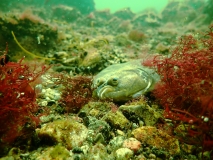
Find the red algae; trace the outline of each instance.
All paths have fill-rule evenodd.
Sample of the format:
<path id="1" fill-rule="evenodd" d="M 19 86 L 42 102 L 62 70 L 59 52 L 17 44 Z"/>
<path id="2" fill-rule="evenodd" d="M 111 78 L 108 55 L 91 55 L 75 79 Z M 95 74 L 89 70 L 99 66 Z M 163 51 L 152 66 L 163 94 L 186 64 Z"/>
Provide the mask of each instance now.
<path id="1" fill-rule="evenodd" d="M 36 15 L 34 15 L 30 9 L 26 9 L 19 17 L 20 20 L 29 20 L 36 24 L 37 23 L 44 23 L 44 20 Z"/>
<path id="2" fill-rule="evenodd" d="M 153 93 L 160 103 L 165 109 L 164 117 L 171 119 L 179 125 L 181 124 L 185 126 L 187 132 L 187 136 L 181 138 L 189 143 L 196 144 L 203 146 L 203 149 L 212 149 L 213 147 L 213 86 L 212 82 L 213 78 L 213 24 L 209 30 L 207 34 L 202 37 L 198 39 L 191 35 L 186 35 L 181 38 L 178 44 L 172 51 L 171 55 L 168 57 L 164 57 L 160 55 L 156 56 L 152 59 L 148 59 L 147 61 L 143 62 L 143 65 L 149 66 L 155 69 L 160 76 L 162 80 L 157 84 Z"/>
<path id="3" fill-rule="evenodd" d="M 73 77 L 62 75 L 59 78 L 59 83 L 63 85 L 65 88 L 62 93 L 61 98 L 59 102 L 65 109 L 68 113 L 76 113 L 87 103 L 92 99 L 93 89 L 91 88 L 92 84 L 92 78 L 84 76 L 79 76 Z"/>
<path id="4" fill-rule="evenodd" d="M 36 113 L 38 111 L 39 107 L 36 102 L 36 95 L 34 90 L 31 86 L 30 83 L 36 80 L 39 76 L 45 72 L 48 68 L 44 66 L 42 68 L 39 72 L 33 72 L 28 65 L 22 64 L 23 58 L 18 62 L 10 62 L 7 58 L 8 49 L 6 46 L 6 50 L 1 57 L 0 74 L 0 126 L 1 124 L 0 133 L 0 141 L 4 144 L 10 144 L 15 141 L 19 137 L 25 138 L 32 130 L 34 128 L 39 124 L 39 119 Z"/>

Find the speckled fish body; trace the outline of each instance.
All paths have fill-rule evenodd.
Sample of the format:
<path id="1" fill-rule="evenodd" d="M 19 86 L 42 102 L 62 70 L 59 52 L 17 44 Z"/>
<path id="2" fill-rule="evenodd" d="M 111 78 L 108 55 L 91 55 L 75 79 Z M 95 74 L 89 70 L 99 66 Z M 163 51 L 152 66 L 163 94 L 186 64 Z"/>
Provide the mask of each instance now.
<path id="1" fill-rule="evenodd" d="M 133 98 L 135 98 L 153 89 L 154 84 L 159 80 L 159 76 L 151 69 L 142 66 L 140 60 L 135 60 L 137 61 L 133 61 L 125 63 L 112 65 L 103 70 L 98 74 L 95 77 L 93 83 L 93 87 L 97 89 L 95 91 L 97 96 L 101 99 L 110 99 L 116 102 L 127 101 Z"/>

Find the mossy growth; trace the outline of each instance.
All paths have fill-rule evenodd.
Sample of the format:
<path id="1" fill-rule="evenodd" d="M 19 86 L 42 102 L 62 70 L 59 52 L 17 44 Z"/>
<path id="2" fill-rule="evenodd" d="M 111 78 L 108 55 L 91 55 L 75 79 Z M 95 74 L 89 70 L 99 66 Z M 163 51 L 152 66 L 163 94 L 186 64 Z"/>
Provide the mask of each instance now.
<path id="1" fill-rule="evenodd" d="M 58 145 L 56 145 L 50 153 L 50 157 L 54 159 L 59 159 L 64 160 L 68 158 L 69 157 L 70 157 L 69 151 L 63 146 L 62 147 L 59 143 Z"/>

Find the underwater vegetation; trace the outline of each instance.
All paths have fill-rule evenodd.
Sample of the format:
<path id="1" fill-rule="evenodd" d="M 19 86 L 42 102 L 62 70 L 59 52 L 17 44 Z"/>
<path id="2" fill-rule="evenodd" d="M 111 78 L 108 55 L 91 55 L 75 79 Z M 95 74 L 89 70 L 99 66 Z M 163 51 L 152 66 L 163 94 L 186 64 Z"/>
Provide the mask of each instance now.
<path id="1" fill-rule="evenodd" d="M 65 2 L 54 0 L 21 0 L 27 3 L 19 3 L 22 1 L 10 0 L 1 3 L 0 24 L 1 22 L 0 40 L 0 63 L 0 155 L 1 159 L 114 159 L 120 159 L 124 160 L 135 159 L 174 159 L 186 159 L 191 160 L 200 159 L 211 160 L 213 155 L 212 98 L 212 58 L 213 28 L 202 34 L 212 22 L 212 0 L 208 0 L 208 6 L 204 0 L 188 0 L 182 1 L 170 0 L 161 13 L 149 8 L 139 13 L 134 13 L 129 9 L 122 9 L 112 13 L 110 9 L 100 10 L 95 10 L 93 0 L 84 0 Z M 148 66 L 141 66 L 141 60 L 153 55 L 153 58 L 143 64 Z M 124 64 L 131 64 L 136 67 L 132 69 L 124 68 Z M 116 95 L 120 101 L 115 101 L 108 95 Z M 102 72 L 110 68 L 105 76 Z M 97 78 L 98 87 L 93 85 Z M 5 48 L 6 41 L 10 46 Z M 100 97 L 96 97 L 98 89 Z M 180 42 L 175 41 L 181 36 Z M 114 65 L 121 66 L 119 70 Z M 116 92 L 110 93 L 110 89 Z"/>
<path id="2" fill-rule="evenodd" d="M 138 30 L 131 30 L 128 35 L 128 38 L 133 41 L 137 42 L 141 42 L 145 40 L 146 38 L 145 34 Z"/>
<path id="3" fill-rule="evenodd" d="M 37 111 L 38 111 L 39 107 L 36 102 L 36 95 L 35 91 L 31 85 L 32 81 L 33 82 L 45 72 L 47 71 L 48 67 L 44 66 L 43 65 L 39 72 L 37 65 L 30 67 L 27 65 L 22 63 L 24 59 L 23 58 L 17 62 L 10 62 L 7 57 L 8 57 L 8 47 L 6 47 L 6 50 L 2 52 L 1 58 L 0 73 L 0 126 L 1 124 L 0 133 L 0 140 L 1 144 L 10 144 L 15 141 L 17 137 L 25 139 L 33 130 L 39 124 L 40 120 L 38 115 L 36 115 Z"/>
<path id="4" fill-rule="evenodd" d="M 92 84 L 92 78 L 84 76 L 79 76 L 71 77 L 65 74 L 61 74 L 59 78 L 59 84 L 61 84 L 65 87 L 64 88 L 62 92 L 61 98 L 59 101 L 59 105 L 60 103 L 62 107 L 64 107 L 66 112 L 70 113 L 77 113 L 83 106 L 84 105 L 89 102 L 92 98 L 93 93 L 93 89 L 91 88 Z"/>
<path id="5" fill-rule="evenodd" d="M 186 35 L 181 38 L 178 44 L 172 51 L 171 55 L 165 58 L 161 54 L 160 56 L 156 56 L 151 60 L 149 59 L 142 64 L 155 68 L 157 72 L 161 78 L 160 82 L 157 84 L 153 93 L 160 103 L 165 109 L 164 114 L 165 118 L 172 119 L 180 128 L 180 125 L 183 126 L 183 130 L 176 130 L 176 134 L 181 137 L 179 138 L 182 140 L 192 144 L 197 144 L 203 147 L 203 149 L 210 150 L 213 148 L 213 80 L 213 25 L 211 25 L 208 32 L 204 35 L 198 38 L 194 36 L 190 35 Z"/>

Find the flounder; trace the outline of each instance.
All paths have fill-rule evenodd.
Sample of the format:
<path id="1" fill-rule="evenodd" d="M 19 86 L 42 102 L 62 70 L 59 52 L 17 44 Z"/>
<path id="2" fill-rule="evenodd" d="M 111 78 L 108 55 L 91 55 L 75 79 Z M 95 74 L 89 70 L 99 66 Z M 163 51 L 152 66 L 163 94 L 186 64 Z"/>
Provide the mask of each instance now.
<path id="1" fill-rule="evenodd" d="M 108 99 L 112 100 L 116 102 L 124 102 L 137 97 L 147 92 L 152 90 L 156 82 L 159 81 L 159 77 L 155 71 L 149 68 L 145 67 L 141 65 L 141 60 L 136 60 L 130 62 L 119 64 L 112 65 L 106 68 L 96 75 L 93 81 L 93 86 L 95 89 L 95 94 L 101 99 Z"/>

